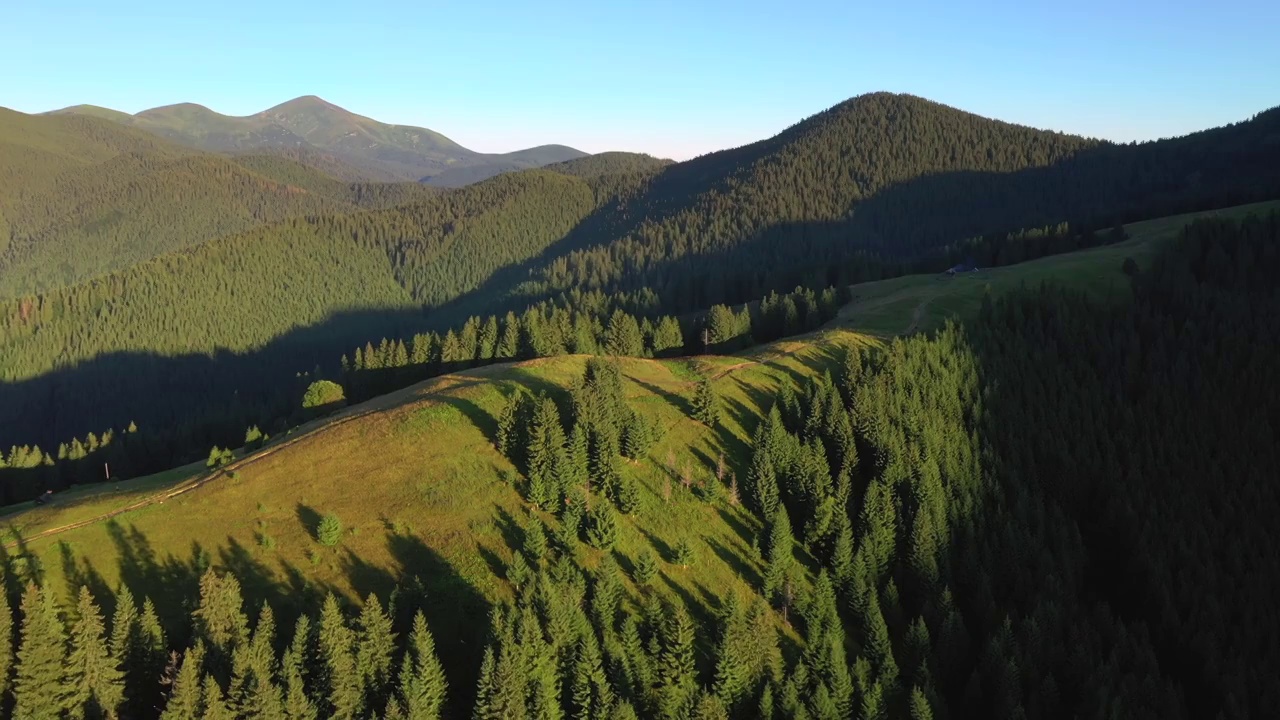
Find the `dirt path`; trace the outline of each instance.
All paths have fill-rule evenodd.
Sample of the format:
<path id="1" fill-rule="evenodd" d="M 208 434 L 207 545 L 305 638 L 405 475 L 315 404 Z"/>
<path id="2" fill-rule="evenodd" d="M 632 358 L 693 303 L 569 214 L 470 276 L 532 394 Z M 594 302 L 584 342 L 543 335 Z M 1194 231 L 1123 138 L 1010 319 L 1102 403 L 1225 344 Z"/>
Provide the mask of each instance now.
<path id="1" fill-rule="evenodd" d="M 938 296 L 938 290 L 923 298 L 913 311 L 912 317 L 910 322 L 906 329 L 900 334 L 904 335 L 910 335 L 917 329 L 924 312 L 930 302 Z"/>

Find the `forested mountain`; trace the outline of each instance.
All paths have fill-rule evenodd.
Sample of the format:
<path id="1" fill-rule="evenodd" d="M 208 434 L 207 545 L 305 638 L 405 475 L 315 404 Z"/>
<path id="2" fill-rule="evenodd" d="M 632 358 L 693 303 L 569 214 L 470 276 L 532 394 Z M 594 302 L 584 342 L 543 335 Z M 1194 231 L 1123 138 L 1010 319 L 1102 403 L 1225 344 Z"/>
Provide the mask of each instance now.
<path id="1" fill-rule="evenodd" d="M 186 103 L 155 108 L 132 115 L 93 106 L 74 106 L 52 113 L 93 115 L 152 132 L 192 147 L 215 152 L 239 152 L 283 154 L 308 164 L 316 161 L 316 167 L 349 181 L 430 180 L 441 186 L 462 186 L 506 171 L 534 167 L 581 157 L 586 153 L 561 145 L 547 145 L 508 153 L 490 154 L 473 152 L 437 132 L 422 128 L 382 123 L 350 112 L 314 96 L 302 96 L 247 117 L 225 116 L 198 104 Z"/>
<path id="2" fill-rule="evenodd" d="M 604 152 L 573 160 L 546 165 L 545 169 L 581 177 L 595 177 L 605 175 L 645 173 L 659 170 L 674 163 L 670 160 L 655 158 L 647 154 L 623 152 Z"/>
<path id="3" fill-rule="evenodd" d="M 168 426 L 183 414 L 194 424 L 192 407 L 240 407 L 237 418 L 276 407 L 294 372 L 336 371 L 336 358 L 365 342 L 426 330 L 459 329 L 469 318 L 517 312 L 548 300 L 571 308 L 591 296 L 594 310 L 621 308 L 652 318 L 759 299 L 772 290 L 817 289 L 919 269 L 939 269 L 970 238 L 1044 226 L 1070 227 L 1054 251 L 1097 244 L 1088 234 L 1120 221 L 1280 196 L 1280 111 L 1268 111 L 1246 122 L 1181 138 L 1137 145 L 1114 145 L 993 121 L 910 96 L 879 93 L 852 99 L 759 143 L 671 165 L 628 154 L 579 159 L 548 169 L 509 173 L 458 190 L 334 183 L 282 158 L 242 157 L 234 168 L 290 197 L 371 208 L 361 212 L 288 212 L 291 218 L 224 237 L 73 287 L 12 300 L 0 315 L 0 368 L 10 401 L 1 409 L 0 434 L 8 442 L 56 442 L 148 416 Z M 111 125 L 95 119 L 60 116 L 27 120 L 75 122 L 104 134 Z M 162 142 L 128 129 L 112 144 Z M 327 138 L 337 131 L 319 124 L 307 132 Z M 185 388 L 183 392 L 157 393 L 158 387 Z"/>
<path id="4" fill-rule="evenodd" d="M 16 536 L 0 594 L 0 633 L 1 708 L 130 712 L 139 717 L 537 717 L 816 720 L 954 719 L 1267 718 L 1280 714 L 1280 614 L 1273 600 L 1280 564 L 1275 429 L 1280 400 L 1280 214 L 1195 222 L 1144 266 L 1129 266 L 1130 291 L 1121 302 L 1101 302 L 1050 284 L 988 301 L 972 322 L 880 344 L 839 331 L 758 356 L 673 363 L 593 357 L 493 368 L 444 381 L 390 405 L 360 407 L 317 431 L 233 467 L 176 501 L 46 539 Z"/>
<path id="5" fill-rule="evenodd" d="M 488 155 L 488 160 L 481 164 L 446 169 L 438 174 L 422 178 L 423 183 L 440 187 L 462 187 L 503 173 L 565 162 L 572 162 L 574 158 L 591 157 L 572 148 L 560 145 L 546 145 L 510 153 Z"/>
<path id="6" fill-rule="evenodd" d="M 254 167 L 224 157 L 196 152 L 144 133 L 94 118 L 69 116 L 31 116 L 0 109 L 0 297 L 28 294 L 74 283 L 166 253 L 287 217 L 344 212 L 357 209 L 348 186 L 294 162 L 289 181 L 254 171 Z"/>

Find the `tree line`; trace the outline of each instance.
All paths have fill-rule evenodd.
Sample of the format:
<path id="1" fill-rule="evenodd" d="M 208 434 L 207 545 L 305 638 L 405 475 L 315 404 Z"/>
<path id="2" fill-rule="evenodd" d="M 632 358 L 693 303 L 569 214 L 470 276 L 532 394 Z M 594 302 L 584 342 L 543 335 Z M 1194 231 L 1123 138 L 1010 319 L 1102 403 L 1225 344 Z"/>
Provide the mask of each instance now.
<path id="1" fill-rule="evenodd" d="M 1280 215 L 1236 221 L 1200 220 L 1133 277 L 1133 298 L 1113 305 L 1047 285 L 985 301 L 977 321 L 849 352 L 835 371 L 781 379 L 755 428 L 748 456 L 663 501 L 742 505 L 758 518 L 750 593 L 719 587 L 702 601 L 668 590 L 663 575 L 699 572 L 697 533 L 672 548 L 621 546 L 620 528 L 641 521 L 628 508 L 637 483 L 615 469 L 621 457 L 647 458 L 645 424 L 625 400 L 619 367 L 594 357 L 566 394 L 553 396 L 520 391 L 499 411 L 493 442 L 514 463 L 528 508 L 503 571 L 512 599 L 494 606 L 479 667 L 458 667 L 460 658 L 426 652 L 429 622 L 407 599 L 368 599 L 354 612 L 333 597 L 299 620 L 290 642 L 277 635 L 269 606 L 251 623 L 234 577 L 205 572 L 189 627 L 156 629 L 155 612 L 119 599 L 109 630 L 86 592 L 64 619 L 48 593 L 29 586 L 0 645 L 8 702 L 87 713 L 143 702 L 143 717 L 421 717 L 682 718 L 945 718 L 1270 717 L 1280 710 L 1275 637 L 1280 619 L 1269 592 L 1280 567 L 1271 518 L 1280 507 L 1271 474 L 1277 449 L 1271 429 L 1280 399 L 1275 383 L 1280 296 Z M 689 411 L 715 433 L 720 403 L 710 383 L 695 382 Z"/>

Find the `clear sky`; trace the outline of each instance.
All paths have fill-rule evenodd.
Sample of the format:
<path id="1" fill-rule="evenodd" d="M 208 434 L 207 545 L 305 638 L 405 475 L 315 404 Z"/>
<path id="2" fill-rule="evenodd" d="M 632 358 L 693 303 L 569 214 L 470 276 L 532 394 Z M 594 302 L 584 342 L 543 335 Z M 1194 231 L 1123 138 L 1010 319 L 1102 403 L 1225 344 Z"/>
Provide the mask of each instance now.
<path id="1" fill-rule="evenodd" d="M 0 19 L 0 105 L 32 113 L 84 102 L 129 111 L 189 100 L 231 115 L 250 114 L 299 95 L 312 94 L 378 120 L 429 127 L 475 150 L 496 152 L 555 141 L 588 151 L 633 150 L 679 159 L 760 139 L 851 96 L 877 90 L 908 92 L 999 119 L 1121 141 L 1164 137 L 1240 120 L 1280 103 L 1280 3 L 1275 0 L 1112 0 L 960 2 L 953 0 L 792 0 L 766 3 L 755 0 L 575 0 L 443 2 L 424 0 L 174 2 L 170 0 L 8 0 Z"/>

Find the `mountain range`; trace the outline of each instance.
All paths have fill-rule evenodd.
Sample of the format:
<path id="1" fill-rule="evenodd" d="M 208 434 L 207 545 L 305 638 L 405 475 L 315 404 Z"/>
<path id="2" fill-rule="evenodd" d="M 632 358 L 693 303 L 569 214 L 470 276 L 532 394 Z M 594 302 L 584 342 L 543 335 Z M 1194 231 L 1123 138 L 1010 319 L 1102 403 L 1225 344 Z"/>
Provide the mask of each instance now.
<path id="1" fill-rule="evenodd" d="M 545 145 L 507 153 L 492 154 L 475 152 L 430 129 L 383 123 L 346 110 L 315 96 L 302 96 L 246 117 L 225 116 L 197 103 L 181 103 L 144 110 L 133 115 L 92 105 L 75 105 L 50 113 L 89 115 L 151 132 L 192 147 L 219 153 L 279 153 L 316 166 L 334 176 L 351 181 L 395 181 L 416 180 L 443 187 L 461 186 L 504 172 L 571 160 L 588 154 L 563 145 Z"/>
<path id="2" fill-rule="evenodd" d="M 721 303 L 744 304 L 778 289 L 821 288 L 945 267 L 965 257 L 996 265 L 1089 244 L 1118 223 L 1280 197 L 1280 108 L 1235 124 L 1168 140 L 1121 145 L 1001 122 L 909 95 L 873 93 L 848 100 L 760 142 L 678 163 L 630 153 L 606 153 L 504 174 L 458 188 L 436 188 L 417 182 L 351 182 L 328 175 L 304 153 L 202 151 L 130 124 L 79 113 L 36 115 L 0 111 L 0 299 L 1 438 L 6 442 L 52 442 L 98 428 L 129 423 L 173 430 L 188 449 L 288 404 L 293 387 L 280 378 L 336 366 L 340 355 L 367 341 L 459 327 L 470 319 L 521 312 L 547 302 L 588 312 L 601 324 L 615 308 L 641 316 L 684 315 Z M 290 132 L 347 152 L 343 132 L 298 124 Z"/>

